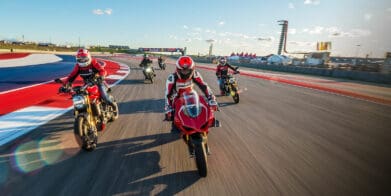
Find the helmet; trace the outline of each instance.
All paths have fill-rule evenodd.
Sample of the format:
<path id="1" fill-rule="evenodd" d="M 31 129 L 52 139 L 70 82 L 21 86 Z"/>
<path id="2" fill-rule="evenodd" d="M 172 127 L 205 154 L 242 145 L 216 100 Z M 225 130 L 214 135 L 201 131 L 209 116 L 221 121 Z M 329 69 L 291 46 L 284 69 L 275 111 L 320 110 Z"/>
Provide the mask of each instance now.
<path id="1" fill-rule="evenodd" d="M 90 52 L 86 49 L 79 49 L 76 56 L 76 60 L 77 62 L 80 67 L 85 67 L 89 65 L 90 65 L 90 64 L 92 60 Z"/>
<path id="2" fill-rule="evenodd" d="M 187 79 L 191 78 L 194 73 L 195 67 L 195 66 L 194 62 L 192 58 L 188 56 L 183 56 L 179 57 L 176 63 L 176 72 L 179 78 L 182 79 Z"/>
<path id="3" fill-rule="evenodd" d="M 225 57 L 220 57 L 219 62 L 220 64 L 224 66 L 225 64 L 226 66 L 227 61 Z"/>
<path id="4" fill-rule="evenodd" d="M 144 54 L 144 58 L 148 58 L 150 56 L 148 54 Z"/>

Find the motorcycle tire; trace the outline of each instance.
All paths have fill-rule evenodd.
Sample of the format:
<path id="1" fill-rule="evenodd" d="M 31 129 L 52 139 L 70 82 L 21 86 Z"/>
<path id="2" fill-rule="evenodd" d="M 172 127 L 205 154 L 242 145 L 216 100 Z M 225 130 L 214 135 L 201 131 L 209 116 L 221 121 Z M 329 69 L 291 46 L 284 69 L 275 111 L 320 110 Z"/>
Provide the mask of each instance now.
<path id="1" fill-rule="evenodd" d="M 239 95 L 236 91 L 235 94 L 233 97 L 234 103 L 237 103 L 235 104 L 239 103 Z"/>
<path id="2" fill-rule="evenodd" d="M 193 140 L 194 144 L 195 156 L 195 160 L 199 175 L 201 176 L 199 177 L 206 177 L 207 175 L 207 155 L 205 145 L 200 138 L 196 140 Z"/>
<path id="3" fill-rule="evenodd" d="M 234 95 L 233 93 L 232 97 L 234 101 L 234 103 L 237 103 L 235 104 L 239 103 L 239 93 L 238 93 L 236 88 L 233 84 L 231 87 L 232 88 L 232 92 L 234 92 Z"/>
<path id="4" fill-rule="evenodd" d="M 116 101 L 113 101 L 114 107 L 113 109 L 112 107 L 112 111 L 113 113 L 110 119 L 109 118 L 109 122 L 112 122 L 118 119 L 119 115 L 119 109 L 118 105 Z M 112 101 L 113 100 L 114 100 L 112 96 L 110 97 Z"/>
<path id="5" fill-rule="evenodd" d="M 82 149 L 86 150 L 87 151 L 93 151 L 96 147 L 97 140 L 97 136 L 92 136 L 94 137 L 89 136 L 89 138 L 86 134 L 88 133 L 88 125 L 87 121 L 84 116 L 78 116 L 75 121 L 74 126 L 74 133 L 77 140 L 80 141 Z"/>

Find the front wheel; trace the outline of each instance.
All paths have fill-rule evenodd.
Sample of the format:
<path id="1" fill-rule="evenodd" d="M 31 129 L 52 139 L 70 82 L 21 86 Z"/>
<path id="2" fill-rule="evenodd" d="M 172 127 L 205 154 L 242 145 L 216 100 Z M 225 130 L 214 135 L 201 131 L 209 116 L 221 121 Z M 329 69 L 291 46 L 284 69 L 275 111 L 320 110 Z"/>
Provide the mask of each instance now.
<path id="1" fill-rule="evenodd" d="M 201 141 L 196 141 L 194 142 L 195 152 L 195 158 L 196 164 L 198 171 L 199 175 L 202 177 L 206 177 L 207 175 L 207 156 L 206 152 L 205 143 Z"/>
<path id="2" fill-rule="evenodd" d="M 239 103 L 239 95 L 236 91 L 235 93 L 232 97 L 234 101 L 234 103 L 237 103 L 235 104 Z"/>
<path id="3" fill-rule="evenodd" d="M 74 126 L 74 134 L 80 146 L 81 143 L 82 148 L 87 151 L 92 151 L 96 148 L 97 142 L 97 138 L 96 129 L 95 131 L 89 128 L 90 127 L 87 119 L 83 116 L 78 116 L 75 121 Z"/>
<path id="4" fill-rule="evenodd" d="M 232 87 L 231 94 L 232 97 L 234 101 L 234 103 L 237 103 L 235 104 L 239 103 L 239 94 L 235 86 L 230 86 Z"/>
<path id="5" fill-rule="evenodd" d="M 116 101 L 113 101 L 113 103 L 114 107 L 110 106 L 112 107 L 112 115 L 110 119 L 108 120 L 111 122 L 112 122 L 118 119 L 119 115 L 119 109 L 118 105 Z M 110 100 L 115 100 L 113 99 L 112 99 Z"/>

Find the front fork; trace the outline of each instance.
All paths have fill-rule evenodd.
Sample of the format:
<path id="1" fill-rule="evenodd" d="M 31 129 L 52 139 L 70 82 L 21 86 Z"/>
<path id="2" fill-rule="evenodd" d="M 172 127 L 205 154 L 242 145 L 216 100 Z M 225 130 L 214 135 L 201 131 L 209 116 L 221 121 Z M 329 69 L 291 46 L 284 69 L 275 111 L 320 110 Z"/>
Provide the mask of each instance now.
<path id="1" fill-rule="evenodd" d="M 183 138 L 185 143 L 188 147 L 189 153 L 191 154 L 194 150 L 194 144 L 192 142 L 189 134 L 185 134 L 184 136 L 183 134 Z M 208 138 L 207 137 L 207 133 L 205 132 L 199 133 L 199 136 L 196 136 L 200 138 L 193 138 L 196 139 L 201 139 L 202 144 L 206 145 L 205 146 L 205 148 L 208 154 L 209 154 L 208 141 L 207 143 Z"/>

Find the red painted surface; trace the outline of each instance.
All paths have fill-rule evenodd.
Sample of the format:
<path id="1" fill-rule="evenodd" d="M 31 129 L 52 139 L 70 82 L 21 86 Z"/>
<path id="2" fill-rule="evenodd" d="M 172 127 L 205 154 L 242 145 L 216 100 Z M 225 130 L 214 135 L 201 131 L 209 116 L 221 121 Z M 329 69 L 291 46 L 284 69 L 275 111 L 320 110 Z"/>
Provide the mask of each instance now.
<path id="1" fill-rule="evenodd" d="M 36 106 L 49 106 L 53 107 L 66 108 L 70 107 L 72 103 L 70 94 L 57 94 L 58 90 L 61 85 L 53 82 L 50 83 L 37 85 L 27 88 L 17 90 L 8 92 L 0 95 L 0 116 L 23 108 L 35 105 Z M 104 61 L 107 63 L 105 68 L 109 75 L 115 74 L 121 67 L 116 63 L 108 61 Z M 82 81 L 80 77 L 77 77 L 76 81 L 72 84 L 77 85 L 81 85 Z M 114 83 L 114 80 L 109 80 L 108 83 Z"/>
<path id="2" fill-rule="evenodd" d="M 26 57 L 31 54 L 29 53 L 1 53 L 0 56 L 0 60 L 5 60 L 14 59 Z"/>

